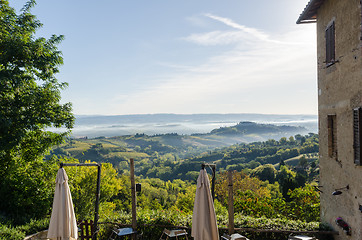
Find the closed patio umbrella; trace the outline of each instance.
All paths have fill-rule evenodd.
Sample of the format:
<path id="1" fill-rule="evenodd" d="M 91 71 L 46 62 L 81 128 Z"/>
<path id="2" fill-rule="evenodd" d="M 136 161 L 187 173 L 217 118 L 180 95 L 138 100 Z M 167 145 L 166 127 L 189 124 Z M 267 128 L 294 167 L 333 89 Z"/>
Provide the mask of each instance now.
<path id="1" fill-rule="evenodd" d="M 56 179 L 56 185 L 53 203 L 53 207 L 47 236 L 49 239 L 66 240 L 74 240 L 78 238 L 78 230 L 74 210 L 72 199 L 68 184 L 68 177 L 64 169 L 60 168 L 58 171 Z"/>
<path id="2" fill-rule="evenodd" d="M 191 235 L 196 240 L 218 240 L 219 238 L 215 211 L 213 202 L 210 190 L 210 183 L 205 169 L 202 169 L 197 180 L 197 186 L 195 198 L 193 214 L 192 221 L 192 230 Z"/>

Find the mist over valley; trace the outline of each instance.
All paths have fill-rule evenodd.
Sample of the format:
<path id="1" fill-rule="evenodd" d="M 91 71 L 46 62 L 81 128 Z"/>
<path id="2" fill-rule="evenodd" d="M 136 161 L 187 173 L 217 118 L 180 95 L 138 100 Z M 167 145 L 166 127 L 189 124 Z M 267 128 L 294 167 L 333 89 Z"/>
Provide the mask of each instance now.
<path id="1" fill-rule="evenodd" d="M 289 129 L 290 134 L 300 133 L 301 134 L 306 134 L 310 132 L 317 133 L 318 125 L 318 119 L 316 115 L 287 115 L 265 114 L 247 114 L 242 114 L 149 114 L 127 115 L 103 116 L 89 116 L 85 115 L 77 116 L 74 129 L 72 131 L 72 137 L 76 138 L 83 137 L 93 138 L 98 137 L 109 137 L 126 135 L 143 134 L 151 135 L 160 134 L 176 133 L 180 135 L 206 134 L 216 129 L 234 126 L 241 122 L 252 122 L 260 124 L 270 124 L 278 126 L 292 126 L 297 128 Z M 265 137 L 252 139 L 253 140 L 262 140 L 271 136 L 274 139 L 281 137 L 274 130 L 273 134 L 267 134 L 264 132 Z M 288 132 L 283 133 L 288 135 Z"/>

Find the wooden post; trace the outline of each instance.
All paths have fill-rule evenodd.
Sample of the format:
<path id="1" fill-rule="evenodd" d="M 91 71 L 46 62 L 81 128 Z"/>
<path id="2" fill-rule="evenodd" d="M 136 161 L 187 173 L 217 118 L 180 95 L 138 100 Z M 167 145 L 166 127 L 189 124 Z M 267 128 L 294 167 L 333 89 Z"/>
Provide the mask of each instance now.
<path id="1" fill-rule="evenodd" d="M 95 208 L 94 226 L 94 234 L 92 237 L 93 240 L 97 240 L 98 229 L 99 211 L 100 197 L 100 193 L 101 175 L 101 164 L 100 164 L 96 167 L 98 168 L 97 179 L 96 197 Z"/>
<path id="2" fill-rule="evenodd" d="M 215 187 L 216 171 L 216 166 L 215 164 L 211 166 L 212 168 L 213 173 L 212 174 L 212 187 L 211 189 L 213 202 L 215 199 Z"/>
<path id="3" fill-rule="evenodd" d="M 137 224 L 136 207 L 136 193 L 135 184 L 134 167 L 134 160 L 132 157 L 130 160 L 130 171 L 131 187 L 132 205 L 132 228 L 135 232 L 137 229 Z M 136 235 L 134 233 L 132 236 L 132 239 L 136 239 Z"/>
<path id="4" fill-rule="evenodd" d="M 233 190 L 233 184 L 232 175 L 233 175 L 231 170 L 229 170 L 228 173 L 228 214 L 229 220 L 228 229 L 229 235 L 233 234 L 234 232 L 234 207 Z"/>

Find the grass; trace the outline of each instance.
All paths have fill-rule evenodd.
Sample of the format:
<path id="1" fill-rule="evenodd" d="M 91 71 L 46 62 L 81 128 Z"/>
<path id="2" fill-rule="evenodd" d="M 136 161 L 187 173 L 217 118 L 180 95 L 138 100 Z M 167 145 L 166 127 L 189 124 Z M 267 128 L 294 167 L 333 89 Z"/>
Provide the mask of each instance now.
<path id="1" fill-rule="evenodd" d="M 63 148 L 66 150 L 66 151 L 73 155 L 76 155 L 86 151 L 91 148 L 91 144 L 85 142 L 77 141 L 73 144 L 69 145 Z"/>
<path id="2" fill-rule="evenodd" d="M 107 153 L 107 157 L 120 157 L 129 158 L 127 159 L 132 158 L 144 158 L 149 157 L 149 155 L 145 153 L 133 152 L 112 152 L 108 154 Z"/>
<path id="3" fill-rule="evenodd" d="M 301 154 L 295 157 L 284 160 L 285 164 L 292 166 L 297 166 L 299 162 L 299 161 L 303 156 L 309 161 L 307 162 L 311 162 L 314 161 L 318 159 L 318 157 L 307 157 L 309 156 L 305 154 Z M 277 168 L 279 167 L 279 163 L 277 163 L 273 165 L 276 169 Z"/>

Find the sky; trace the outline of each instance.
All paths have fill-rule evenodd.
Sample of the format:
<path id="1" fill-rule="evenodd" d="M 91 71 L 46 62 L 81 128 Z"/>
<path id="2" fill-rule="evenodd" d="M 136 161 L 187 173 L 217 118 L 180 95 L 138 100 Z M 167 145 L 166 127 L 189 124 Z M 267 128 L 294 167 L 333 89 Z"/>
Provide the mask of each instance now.
<path id="1" fill-rule="evenodd" d="M 316 24 L 296 24 L 296 20 L 307 4 L 308 0 L 157 0 L 37 0 L 37 4 L 32 11 L 43 24 L 36 36 L 48 38 L 53 34 L 64 35 L 65 39 L 59 46 L 64 58 L 64 63 L 56 77 L 61 82 L 68 82 L 68 88 L 62 91 L 62 102 L 72 102 L 75 115 L 113 115 L 167 113 L 185 114 L 200 113 L 253 113 L 276 114 L 317 114 Z M 10 5 L 19 11 L 27 0 L 10 0 Z"/>

